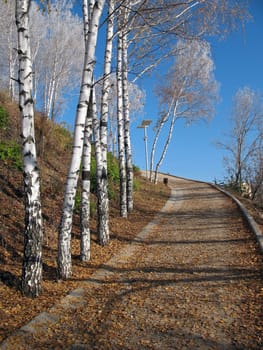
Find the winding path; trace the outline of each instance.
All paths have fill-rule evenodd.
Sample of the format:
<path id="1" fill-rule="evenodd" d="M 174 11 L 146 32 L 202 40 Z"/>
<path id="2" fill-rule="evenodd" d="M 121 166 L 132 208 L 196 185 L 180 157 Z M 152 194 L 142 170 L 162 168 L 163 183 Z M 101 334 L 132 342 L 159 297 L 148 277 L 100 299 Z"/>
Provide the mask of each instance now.
<path id="1" fill-rule="evenodd" d="M 263 344 L 262 297 L 263 286 L 261 274 L 262 268 L 261 255 L 235 204 L 223 194 L 207 184 L 170 177 L 169 181 L 172 191 L 171 197 L 155 220 L 146 227 L 137 238 L 99 270 L 95 272 L 89 280 L 83 283 L 83 288 L 74 291 L 58 305 L 37 318 L 10 337 L 1 345 L 0 349 L 29 349 L 132 349 L 181 349 L 261 349 Z"/>

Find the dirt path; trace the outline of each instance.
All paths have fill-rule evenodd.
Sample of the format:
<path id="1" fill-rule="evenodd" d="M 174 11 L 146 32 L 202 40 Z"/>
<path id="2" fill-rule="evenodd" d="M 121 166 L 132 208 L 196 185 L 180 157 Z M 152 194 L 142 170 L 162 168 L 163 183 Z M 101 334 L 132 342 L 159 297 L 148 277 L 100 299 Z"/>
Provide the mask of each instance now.
<path id="1" fill-rule="evenodd" d="M 83 283 L 83 288 L 75 292 L 60 304 L 39 318 L 42 322 L 42 326 L 37 322 L 31 324 L 5 342 L 0 349 L 53 349 L 162 349 L 261 349 L 263 328 L 262 313 L 262 301 L 261 256 L 235 205 L 232 201 L 216 190 L 205 184 L 170 178 L 169 182 L 173 190 L 170 200 L 155 221 L 146 227 L 133 243 L 129 245 L 93 275 L 89 281 Z"/>

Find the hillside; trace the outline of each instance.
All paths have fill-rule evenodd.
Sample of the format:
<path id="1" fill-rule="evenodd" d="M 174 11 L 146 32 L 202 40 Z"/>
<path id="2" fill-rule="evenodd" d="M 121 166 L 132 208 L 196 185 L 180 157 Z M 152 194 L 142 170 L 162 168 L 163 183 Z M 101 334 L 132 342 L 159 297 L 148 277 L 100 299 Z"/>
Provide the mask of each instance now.
<path id="1" fill-rule="evenodd" d="M 102 248 L 96 242 L 96 221 L 95 198 L 93 198 L 91 227 L 92 231 L 91 261 L 87 263 L 81 263 L 78 258 L 79 254 L 79 215 L 77 209 L 74 221 L 72 240 L 73 266 L 73 276 L 69 281 L 57 283 L 56 272 L 57 238 L 67 167 L 70 158 L 71 142 L 71 135 L 66 129 L 47 120 L 40 114 L 36 114 L 36 132 L 41 180 L 41 193 L 44 230 L 43 265 L 43 293 L 39 298 L 31 300 L 21 296 L 19 289 L 23 248 L 24 213 L 23 196 L 23 186 L 21 166 L 20 144 L 20 124 L 18 107 L 9 100 L 5 94 L 0 93 L 0 280 L 0 316 L 2 323 L 0 329 L 0 341 L 18 327 L 31 319 L 35 315 L 51 306 L 62 297 L 84 280 L 96 269 L 105 262 L 126 242 L 132 239 L 149 222 L 165 203 L 170 193 L 169 189 L 160 183 L 157 187 L 148 183 L 137 174 L 136 179 L 135 204 L 134 212 L 126 219 L 119 218 L 118 201 L 118 195 L 115 184 L 111 188 L 111 201 L 110 223 L 111 241 L 109 246 Z"/>

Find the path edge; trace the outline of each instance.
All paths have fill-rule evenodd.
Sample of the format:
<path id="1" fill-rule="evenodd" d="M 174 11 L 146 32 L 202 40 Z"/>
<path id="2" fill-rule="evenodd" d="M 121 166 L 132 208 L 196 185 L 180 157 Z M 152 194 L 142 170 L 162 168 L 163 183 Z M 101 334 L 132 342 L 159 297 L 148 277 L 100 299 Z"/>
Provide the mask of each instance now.
<path id="1" fill-rule="evenodd" d="M 169 174 L 162 173 L 158 173 L 158 177 L 160 175 L 165 177 L 166 176 L 170 176 L 176 179 L 177 178 L 185 180 L 187 180 L 199 183 L 207 184 L 214 188 L 233 200 L 237 205 L 250 230 L 253 234 L 258 244 L 260 252 L 263 254 L 263 234 L 260 229 L 253 217 L 251 216 L 245 207 L 234 195 L 213 183 L 204 181 L 187 178 L 182 177 Z"/>
<path id="2" fill-rule="evenodd" d="M 246 221 L 250 229 L 254 235 L 258 243 L 260 251 L 263 255 L 263 235 L 259 227 L 254 219 L 249 213 L 243 204 L 233 195 L 229 192 L 212 183 L 208 183 L 210 186 L 218 190 L 224 194 L 232 199 L 237 205 L 243 217 Z"/>

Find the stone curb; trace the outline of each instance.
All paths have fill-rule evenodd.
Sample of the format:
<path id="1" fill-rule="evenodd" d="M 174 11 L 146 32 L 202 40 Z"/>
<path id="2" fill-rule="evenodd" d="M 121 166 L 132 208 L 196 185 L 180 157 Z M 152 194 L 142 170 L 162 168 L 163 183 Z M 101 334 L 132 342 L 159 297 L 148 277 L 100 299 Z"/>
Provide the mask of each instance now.
<path id="1" fill-rule="evenodd" d="M 214 184 L 210 183 L 207 183 L 211 186 L 215 188 L 224 194 L 229 197 L 237 204 L 242 215 L 248 224 L 249 227 L 253 234 L 254 234 L 257 241 L 258 242 L 261 253 L 263 253 L 263 235 L 259 227 L 253 218 L 248 212 L 241 202 L 233 195 L 227 191 Z"/>
<path id="2" fill-rule="evenodd" d="M 195 182 L 206 184 L 207 184 L 221 192 L 233 200 L 237 205 L 243 217 L 246 221 L 248 225 L 250 230 L 251 230 L 255 237 L 259 246 L 261 253 L 263 253 L 263 235 L 259 227 L 253 218 L 248 212 L 241 202 L 233 195 L 227 191 L 216 185 L 212 183 L 199 180 L 196 180 L 168 174 L 162 173 L 158 173 L 158 175 L 165 176 L 170 176 L 176 179 L 177 178 L 185 180 L 189 180 Z"/>

